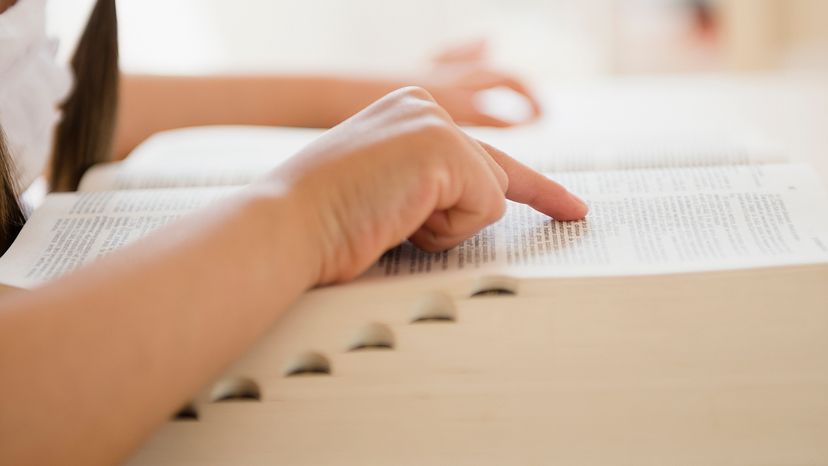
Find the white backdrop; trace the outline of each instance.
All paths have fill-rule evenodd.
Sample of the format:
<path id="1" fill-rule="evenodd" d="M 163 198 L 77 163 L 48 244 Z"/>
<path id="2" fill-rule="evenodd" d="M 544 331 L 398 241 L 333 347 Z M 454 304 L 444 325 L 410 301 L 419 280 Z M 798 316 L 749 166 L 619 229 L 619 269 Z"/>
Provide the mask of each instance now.
<path id="1" fill-rule="evenodd" d="M 419 0 L 415 2 L 394 0 L 131 0 L 118 2 L 121 24 L 122 66 L 129 71 L 193 73 L 226 70 L 399 70 L 417 66 L 442 45 L 483 36 L 491 38 L 494 60 L 536 79 L 601 74 L 609 69 L 610 0 Z M 50 5 L 49 28 L 64 41 L 63 56 L 85 20 L 91 0 L 53 0 Z"/>

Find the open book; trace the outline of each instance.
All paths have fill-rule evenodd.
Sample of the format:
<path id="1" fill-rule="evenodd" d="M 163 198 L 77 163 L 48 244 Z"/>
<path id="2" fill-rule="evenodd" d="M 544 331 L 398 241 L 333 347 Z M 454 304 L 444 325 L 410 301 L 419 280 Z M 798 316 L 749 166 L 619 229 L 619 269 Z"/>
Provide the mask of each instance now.
<path id="1" fill-rule="evenodd" d="M 731 141 L 674 135 L 659 142 L 620 141 L 616 144 L 575 139 L 560 143 L 538 140 L 530 143 L 521 133 L 494 133 L 482 136 L 565 185 L 590 203 L 591 211 L 586 221 L 558 222 L 522 206 L 511 203 L 504 218 L 448 252 L 428 254 L 406 243 L 386 253 L 360 280 L 382 280 L 411 275 L 480 272 L 518 276 L 590 276 L 650 274 L 828 262 L 828 197 L 816 174 L 804 165 L 786 164 L 780 154 Z M 37 208 L 8 252 L 0 260 L 0 283 L 28 288 L 55 278 L 116 249 L 177 218 L 231 194 L 278 165 L 319 134 L 318 130 L 218 127 L 174 131 L 157 135 L 140 146 L 127 161 L 94 167 L 84 176 L 79 193 L 52 194 Z"/>

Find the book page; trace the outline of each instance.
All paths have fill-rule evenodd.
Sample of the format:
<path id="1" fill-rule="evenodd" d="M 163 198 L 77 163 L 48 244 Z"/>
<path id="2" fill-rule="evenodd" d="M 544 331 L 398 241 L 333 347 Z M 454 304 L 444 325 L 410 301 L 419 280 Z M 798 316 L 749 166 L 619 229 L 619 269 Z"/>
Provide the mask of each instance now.
<path id="1" fill-rule="evenodd" d="M 322 134 L 324 130 L 304 128 L 291 128 L 244 126 L 208 126 L 173 130 L 156 134 L 140 145 L 124 161 L 97 165 L 88 170 L 81 180 L 79 191 L 98 191 L 210 186 L 234 186 L 248 184 L 270 171 Z"/>
<path id="2" fill-rule="evenodd" d="M 828 199 L 815 174 L 806 167 L 794 165 L 688 168 L 602 172 L 563 173 L 554 176 L 589 201 L 591 212 L 585 221 L 557 222 L 523 205 L 511 204 L 504 218 L 453 249 L 442 253 L 426 253 L 407 243 L 388 252 L 364 276 L 368 279 L 449 272 L 510 274 L 522 276 L 591 276 L 648 274 L 828 262 Z"/>
<path id="3" fill-rule="evenodd" d="M 499 148 L 541 172 L 596 171 L 656 168 L 767 164 L 786 161 L 785 155 L 768 143 L 747 135 L 722 134 L 714 132 L 656 128 L 623 132 L 603 129 L 599 137 L 592 131 L 548 131 L 544 126 L 504 129 L 466 128 L 470 134 Z M 142 144 L 123 162 L 95 166 L 82 179 L 79 191 L 94 191 L 247 184 L 262 176 L 296 153 L 324 132 L 316 129 L 231 126 L 218 126 L 182 129 L 159 133 Z"/>
<path id="4" fill-rule="evenodd" d="M 497 147 L 539 171 L 544 172 L 600 171 L 659 168 L 772 164 L 788 162 L 788 158 L 784 151 L 762 137 L 749 133 L 724 134 L 713 130 L 668 129 L 651 127 L 636 130 L 614 131 L 610 128 L 603 128 L 599 131 L 589 130 L 547 131 L 542 126 L 501 130 L 478 128 L 468 130 L 472 135 Z"/>
<path id="5" fill-rule="evenodd" d="M 79 192 L 175 188 L 222 186 L 239 186 L 248 184 L 263 176 L 276 167 L 281 161 L 273 159 L 252 158 L 241 163 L 228 159 L 224 162 L 207 159 L 201 162 L 189 164 L 176 161 L 172 161 L 162 167 L 151 165 L 117 162 L 95 165 L 85 173 L 78 188 Z"/>
<path id="6" fill-rule="evenodd" d="M 45 201 L 33 214 L 11 247 L 0 259 L 0 283 L 24 288 L 31 287 L 58 277 L 115 250 L 184 215 L 232 193 L 239 188 L 192 188 L 188 189 L 125 191 L 84 193 L 65 193 L 48 195 Z"/>
<path id="7" fill-rule="evenodd" d="M 524 276 L 590 276 L 650 274 L 828 262 L 828 197 L 812 170 L 800 165 L 769 165 L 562 173 L 551 176 L 567 184 L 588 201 L 592 210 L 585 221 L 557 222 L 525 206 L 510 203 L 505 217 L 451 250 L 440 253 L 426 253 L 406 243 L 386 253 L 361 279 L 366 280 L 438 273 L 500 273 Z M 26 288 L 56 277 L 117 248 L 182 215 L 230 193 L 239 188 L 196 188 L 188 189 L 129 191 L 50 195 L 44 205 L 36 211 L 11 249 L 0 260 L 0 282 Z"/>
<path id="8" fill-rule="evenodd" d="M 282 160 L 294 154 L 326 131 L 322 129 L 251 126 L 205 126 L 170 130 L 155 134 L 133 150 L 127 160 L 131 164 L 163 166 L 171 162 L 187 163 L 193 166 L 204 161 L 212 162 L 223 162 L 228 158 L 236 163 L 250 163 L 254 159 L 269 161 L 274 159 Z"/>

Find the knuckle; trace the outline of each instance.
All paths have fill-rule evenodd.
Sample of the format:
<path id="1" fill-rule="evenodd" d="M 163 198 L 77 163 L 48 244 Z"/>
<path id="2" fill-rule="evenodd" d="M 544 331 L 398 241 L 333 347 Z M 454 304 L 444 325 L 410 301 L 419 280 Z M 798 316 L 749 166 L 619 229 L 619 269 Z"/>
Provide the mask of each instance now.
<path id="1" fill-rule="evenodd" d="M 452 121 L 448 114 L 426 91 L 415 87 L 424 94 L 418 92 L 408 93 L 401 93 L 395 103 L 404 110 L 404 115 L 411 117 L 422 115 L 428 115 L 440 117 L 448 122 Z"/>
<path id="2" fill-rule="evenodd" d="M 406 98 L 412 98 L 429 101 L 433 102 L 434 100 L 429 92 L 423 88 L 418 86 L 407 86 L 399 89 L 396 93 L 398 96 Z"/>
<path id="3" fill-rule="evenodd" d="M 410 99 L 405 103 L 410 116 L 440 116 L 440 107 L 433 101 L 424 100 L 414 98 L 416 99 Z"/>
<path id="4" fill-rule="evenodd" d="M 450 129 L 453 125 L 453 120 L 446 110 L 437 103 L 426 90 L 418 87 L 405 87 L 394 92 L 390 97 L 391 105 L 388 109 L 393 111 L 397 118 L 403 121 L 419 121 L 424 127 L 428 127 L 435 131 Z"/>
<path id="5" fill-rule="evenodd" d="M 457 130 L 443 118 L 441 116 L 432 114 L 417 115 L 411 122 L 410 127 L 410 133 L 416 137 L 423 137 L 433 142 L 448 142 L 457 137 Z"/>

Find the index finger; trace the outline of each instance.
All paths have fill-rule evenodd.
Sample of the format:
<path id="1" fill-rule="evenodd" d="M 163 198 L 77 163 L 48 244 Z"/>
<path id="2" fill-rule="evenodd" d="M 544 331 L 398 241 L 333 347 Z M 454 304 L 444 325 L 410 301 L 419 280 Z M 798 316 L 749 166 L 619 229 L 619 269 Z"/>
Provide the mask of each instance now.
<path id="1" fill-rule="evenodd" d="M 528 205 L 538 211 L 558 220 L 577 220 L 582 219 L 588 214 L 588 206 L 579 198 L 570 192 L 564 187 L 518 161 L 496 148 L 482 141 L 477 142 L 483 147 L 506 174 L 509 180 L 508 188 L 505 195 L 508 199 Z"/>

